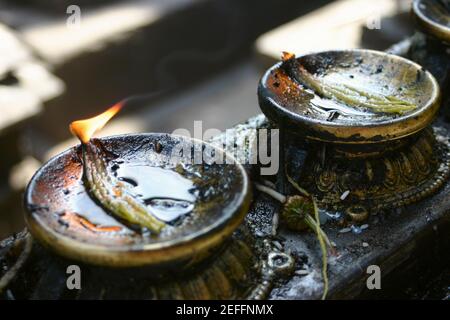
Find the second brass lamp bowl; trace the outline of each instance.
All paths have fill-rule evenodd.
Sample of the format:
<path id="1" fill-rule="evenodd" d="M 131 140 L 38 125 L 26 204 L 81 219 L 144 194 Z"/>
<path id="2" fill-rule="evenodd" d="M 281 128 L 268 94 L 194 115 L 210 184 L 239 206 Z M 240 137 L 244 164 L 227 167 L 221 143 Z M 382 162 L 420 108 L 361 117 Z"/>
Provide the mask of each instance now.
<path id="1" fill-rule="evenodd" d="M 428 35 L 445 43 L 450 45 L 450 1 L 446 0 L 415 0 L 413 3 L 412 12 L 416 22 L 420 29 Z"/>
<path id="2" fill-rule="evenodd" d="M 332 99 L 315 92 L 293 76 L 298 70 L 287 69 L 286 61 L 276 64 L 265 73 L 260 82 L 258 90 L 259 103 L 262 111 L 274 125 L 285 131 L 283 143 L 286 153 L 308 152 L 301 164 L 285 163 L 285 170 L 302 186 L 316 197 L 321 208 L 331 211 L 346 212 L 353 221 L 361 222 L 368 218 L 370 212 L 394 208 L 413 203 L 437 191 L 449 175 L 448 145 L 437 140 L 430 126 L 440 106 L 440 89 L 434 77 L 419 65 L 404 58 L 377 51 L 356 49 L 321 52 L 298 57 L 296 63 L 290 63 L 290 68 L 303 68 L 316 79 L 328 83 L 333 83 L 351 94 L 361 92 L 363 97 L 369 96 L 386 97 L 386 101 L 403 101 L 413 107 L 404 112 L 379 112 L 375 109 L 346 104 L 339 99 Z"/>

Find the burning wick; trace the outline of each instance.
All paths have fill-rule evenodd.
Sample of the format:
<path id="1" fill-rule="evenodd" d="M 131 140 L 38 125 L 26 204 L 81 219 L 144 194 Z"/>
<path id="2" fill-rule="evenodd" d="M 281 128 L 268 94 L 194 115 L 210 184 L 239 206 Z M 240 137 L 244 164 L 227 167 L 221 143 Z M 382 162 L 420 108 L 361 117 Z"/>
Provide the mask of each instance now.
<path id="1" fill-rule="evenodd" d="M 111 118 L 115 116 L 123 107 L 123 102 L 119 102 L 101 114 L 92 118 L 87 119 L 83 120 L 79 120 L 75 121 L 70 124 L 70 130 L 81 142 L 85 144 L 89 142 L 94 133 L 103 128 Z"/>
<path id="2" fill-rule="evenodd" d="M 73 134 L 79 138 L 82 143 L 82 154 L 84 173 L 83 178 L 90 195 L 105 209 L 112 215 L 135 225 L 145 227 L 157 235 L 166 225 L 165 223 L 156 218 L 154 214 L 149 210 L 143 202 L 138 199 L 129 186 L 107 172 L 108 162 L 102 148 L 98 146 L 99 142 L 90 140 L 93 134 L 105 126 L 108 121 L 122 108 L 125 102 L 122 101 L 98 116 L 88 119 L 75 121 L 70 124 L 70 129 Z"/>

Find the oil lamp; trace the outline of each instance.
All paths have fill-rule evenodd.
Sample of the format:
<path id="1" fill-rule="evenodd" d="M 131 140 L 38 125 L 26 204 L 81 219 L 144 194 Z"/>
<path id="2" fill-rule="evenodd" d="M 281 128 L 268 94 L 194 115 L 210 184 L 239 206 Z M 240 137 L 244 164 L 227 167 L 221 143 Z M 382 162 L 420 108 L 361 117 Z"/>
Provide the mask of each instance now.
<path id="1" fill-rule="evenodd" d="M 431 37 L 449 45 L 450 43 L 450 2 L 447 0 L 415 0 L 413 3 L 413 15 L 420 29 L 426 34 Z"/>
<path id="2" fill-rule="evenodd" d="M 262 298 L 266 296 L 275 276 L 286 273 L 293 265 L 292 258 L 282 253 L 271 252 L 270 246 L 257 246 L 253 235 L 241 224 L 250 205 L 251 195 L 248 178 L 245 169 L 223 151 L 204 142 L 180 136 L 153 133 L 115 136 L 99 139 L 92 138 L 93 134 L 121 109 L 122 104 L 118 104 L 96 117 L 71 123 L 71 131 L 82 141 L 81 145 L 72 148 L 53 158 L 36 173 L 26 190 L 25 203 L 27 209 L 26 222 L 33 237 L 50 250 L 67 259 L 82 262 L 96 280 L 99 289 L 113 295 L 119 285 L 129 285 L 130 277 L 141 281 L 135 292 L 130 287 L 127 294 L 136 294 L 138 298 L 192 299 L 245 298 Z M 196 163 L 194 153 L 206 151 L 217 159 L 223 156 L 223 164 L 205 161 Z M 143 294 L 142 287 L 149 289 Z"/>
<path id="3" fill-rule="evenodd" d="M 439 81 L 440 86 L 445 89 L 448 85 L 448 74 L 450 71 L 450 61 L 449 57 L 450 43 L 450 2 L 447 0 L 414 0 L 412 8 L 412 14 L 418 28 L 418 32 L 412 37 L 413 41 L 405 41 L 407 50 L 402 54 L 417 62 L 429 70 Z M 448 90 L 442 90 L 443 96 L 442 95 L 443 104 L 447 105 L 450 98 L 448 94 Z M 448 107 L 444 107 L 441 112 L 448 118 L 450 117 Z"/>
<path id="4" fill-rule="evenodd" d="M 438 84 L 431 74 L 415 63 L 400 57 L 385 53 L 367 50 L 345 50 L 314 53 L 297 58 L 284 55 L 284 61 L 270 68 L 262 78 L 258 91 L 260 106 L 265 115 L 285 132 L 286 140 L 285 153 L 290 154 L 306 150 L 307 154 L 301 164 L 286 164 L 286 172 L 317 198 L 320 207 L 333 212 L 344 212 L 350 221 L 360 223 L 366 220 L 369 214 L 414 203 L 435 192 L 449 176 L 449 151 L 447 143 L 439 141 L 429 127 L 440 105 L 440 92 Z"/>

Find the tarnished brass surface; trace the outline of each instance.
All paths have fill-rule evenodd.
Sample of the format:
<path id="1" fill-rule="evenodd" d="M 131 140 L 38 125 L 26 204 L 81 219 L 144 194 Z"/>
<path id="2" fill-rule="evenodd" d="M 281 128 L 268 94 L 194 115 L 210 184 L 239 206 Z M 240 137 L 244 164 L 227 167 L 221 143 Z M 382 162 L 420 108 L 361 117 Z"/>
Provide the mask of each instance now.
<path id="1" fill-rule="evenodd" d="M 83 271 L 83 286 L 77 290 L 67 290 L 65 281 L 53 284 L 59 288 L 46 287 L 45 290 L 56 291 L 65 299 L 147 299 L 218 300 L 222 299 L 231 300 L 253 299 L 257 300 L 268 298 L 271 289 L 293 273 L 295 268 L 295 259 L 281 248 L 273 246 L 272 242 L 267 239 L 257 239 L 245 222 L 223 246 L 217 249 L 215 253 L 202 263 L 188 271 L 180 270 L 172 270 L 160 273 L 146 267 L 116 268 L 79 264 Z M 61 259 L 45 249 L 37 243 L 33 243 L 31 236 L 25 231 L 9 241 L 7 270 L 5 274 L 0 273 L 0 299 L 18 275 L 19 271 L 27 272 L 30 256 L 39 257 L 37 262 L 39 266 L 35 266 L 36 274 L 29 274 L 28 279 L 35 277 L 46 277 L 41 273 L 66 276 L 66 266 L 74 263 L 69 260 Z M 32 296 L 30 291 L 26 291 L 16 298 L 28 297 Z M 5 252 L 0 252 L 0 257 L 5 258 Z M 35 281 L 28 281 L 31 286 L 35 285 Z M 4 241 L 0 245 L 5 245 Z"/>
<path id="2" fill-rule="evenodd" d="M 419 27 L 428 35 L 450 44 L 450 3 L 446 0 L 441 1 L 435 0 L 415 0 L 413 4 L 413 15 Z M 446 3 L 447 7 L 444 7 Z"/>
<path id="3" fill-rule="evenodd" d="M 430 128 L 417 135 L 408 139 L 409 143 L 403 147 L 377 156 L 358 158 L 349 158 L 341 154 L 335 146 L 328 144 L 317 144 L 312 146 L 300 174 L 297 168 L 288 166 L 290 175 L 296 177 L 303 187 L 314 194 L 319 203 L 320 207 L 333 211 L 343 211 L 352 221 L 362 222 L 372 213 L 382 209 L 388 209 L 406 205 L 416 202 L 432 194 L 440 188 L 449 176 L 450 154 L 449 146 L 444 142 L 437 142 Z"/>
<path id="4" fill-rule="evenodd" d="M 228 300 L 235 299 L 239 300 L 246 299 L 259 300 L 267 298 L 274 283 L 278 279 L 292 274 L 295 264 L 292 257 L 267 245 L 262 248 L 256 248 L 252 245 L 253 241 L 241 239 L 232 239 L 222 252 L 201 268 L 197 268 L 195 272 L 182 277 L 174 278 L 159 283 L 155 283 L 149 287 L 153 299 L 165 299 L 212 300 L 223 299 Z"/>
<path id="5" fill-rule="evenodd" d="M 190 300 L 229 299 L 243 299 L 251 297 L 262 275 L 262 262 L 249 244 L 241 240 L 233 239 L 221 253 L 204 266 L 196 269 L 194 273 L 183 276 L 179 275 L 177 277 L 158 282 L 149 283 L 148 290 L 150 296 L 146 298 L 159 299 L 186 299 Z"/>
<path id="6" fill-rule="evenodd" d="M 243 299 L 248 297 L 253 289 L 259 278 L 261 270 L 261 266 L 248 245 L 242 241 L 238 240 L 233 240 L 225 250 L 205 267 L 199 270 L 192 275 L 186 276 L 178 279 L 174 279 L 150 286 L 148 291 L 152 293 L 152 299 L 193 299 L 197 300 L 214 299 Z"/>

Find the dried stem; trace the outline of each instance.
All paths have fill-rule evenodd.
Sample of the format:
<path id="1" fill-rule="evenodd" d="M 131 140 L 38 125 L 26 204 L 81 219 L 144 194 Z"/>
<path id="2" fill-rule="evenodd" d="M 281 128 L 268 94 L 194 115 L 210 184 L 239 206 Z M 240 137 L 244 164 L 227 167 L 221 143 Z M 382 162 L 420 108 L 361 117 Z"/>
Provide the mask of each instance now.
<path id="1" fill-rule="evenodd" d="M 322 254 L 322 274 L 324 281 L 324 289 L 322 297 L 322 300 L 325 300 L 328 292 L 329 280 L 328 282 L 327 267 L 328 260 L 327 257 L 327 244 L 332 250 L 333 248 L 327 236 L 320 226 L 320 221 L 319 212 L 316 201 L 313 196 L 309 194 L 306 190 L 300 187 L 286 172 L 285 174 L 288 180 L 293 187 L 301 193 L 310 198 L 313 204 L 315 220 L 313 220 L 307 213 L 305 221 L 315 231 L 321 248 Z"/>
<path id="2" fill-rule="evenodd" d="M 260 183 L 255 183 L 255 185 L 256 189 L 265 193 L 269 195 L 283 204 L 286 202 L 287 198 L 286 196 L 285 196 L 273 189 L 264 185 L 258 184 Z"/>

